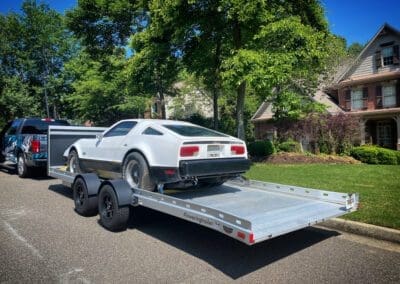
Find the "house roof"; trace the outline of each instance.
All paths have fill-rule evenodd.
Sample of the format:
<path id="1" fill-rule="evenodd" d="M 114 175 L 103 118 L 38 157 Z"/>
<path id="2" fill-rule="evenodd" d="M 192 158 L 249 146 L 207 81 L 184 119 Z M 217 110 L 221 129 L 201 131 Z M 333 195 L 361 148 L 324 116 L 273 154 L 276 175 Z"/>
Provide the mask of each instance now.
<path id="1" fill-rule="evenodd" d="M 338 82 L 340 82 L 346 78 L 351 70 L 359 64 L 360 64 L 360 60 L 364 55 L 372 44 L 379 36 L 387 31 L 390 31 L 396 34 L 400 35 L 400 31 L 399 31 L 393 27 L 386 23 L 384 23 L 370 41 L 368 42 L 352 64 L 348 67 L 346 71 L 339 77 Z"/>
<path id="2" fill-rule="evenodd" d="M 272 110 L 272 103 L 268 101 L 264 101 L 257 110 L 253 116 L 252 115 L 251 121 L 263 121 L 272 119 L 274 114 Z"/>
<path id="3" fill-rule="evenodd" d="M 311 99 L 326 106 L 327 113 L 336 114 L 344 111 L 334 102 L 334 101 L 331 96 L 330 96 L 321 90 L 317 90 L 315 94 Z M 272 119 L 274 114 L 273 110 L 273 106 L 272 102 L 266 101 L 264 101 L 260 106 L 251 119 L 251 120 L 255 122 L 260 121 L 266 121 Z"/>

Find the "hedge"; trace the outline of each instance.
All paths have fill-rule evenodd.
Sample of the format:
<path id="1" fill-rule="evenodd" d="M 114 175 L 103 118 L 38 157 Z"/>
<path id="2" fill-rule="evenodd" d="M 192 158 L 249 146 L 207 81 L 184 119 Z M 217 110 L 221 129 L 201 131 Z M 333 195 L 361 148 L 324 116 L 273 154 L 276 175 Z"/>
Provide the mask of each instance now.
<path id="1" fill-rule="evenodd" d="M 301 147 L 299 143 L 295 141 L 291 140 L 289 140 L 278 144 L 277 147 L 278 151 L 287 152 L 301 152 Z"/>
<path id="2" fill-rule="evenodd" d="M 364 146 L 355 147 L 350 151 L 350 155 L 356 159 L 362 162 L 370 164 L 376 164 L 395 165 L 400 164 L 400 151 L 392 150 L 372 145 L 362 145 Z"/>
<path id="3" fill-rule="evenodd" d="M 249 154 L 254 157 L 264 157 L 272 154 L 276 151 L 274 146 L 272 142 L 270 140 L 267 140 L 263 141 L 256 141 L 251 143 L 247 146 Z"/>

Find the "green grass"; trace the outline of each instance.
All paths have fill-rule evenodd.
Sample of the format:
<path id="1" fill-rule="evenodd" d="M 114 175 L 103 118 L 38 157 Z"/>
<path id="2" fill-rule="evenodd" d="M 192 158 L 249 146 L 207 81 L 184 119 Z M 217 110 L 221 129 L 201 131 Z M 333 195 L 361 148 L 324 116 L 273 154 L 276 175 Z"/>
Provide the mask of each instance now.
<path id="1" fill-rule="evenodd" d="M 400 229 L 400 166 L 382 165 L 365 165 L 367 164 L 347 165 L 312 164 L 292 165 L 276 165 L 255 163 L 247 173 L 246 177 L 250 179 L 266 181 L 285 184 L 347 193 L 354 192 L 358 192 L 360 196 L 360 207 L 358 211 L 343 216 L 343 218 L 366 223 L 398 229 Z"/>

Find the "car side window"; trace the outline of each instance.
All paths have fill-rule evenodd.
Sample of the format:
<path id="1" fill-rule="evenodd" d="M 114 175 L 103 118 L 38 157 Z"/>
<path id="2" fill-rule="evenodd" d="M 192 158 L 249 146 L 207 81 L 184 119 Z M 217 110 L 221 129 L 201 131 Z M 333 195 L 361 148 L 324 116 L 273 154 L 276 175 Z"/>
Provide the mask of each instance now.
<path id="1" fill-rule="evenodd" d="M 17 131 L 17 130 L 19 127 L 21 122 L 18 120 L 17 120 L 12 123 L 10 128 L 6 131 L 6 135 L 16 135 Z"/>
<path id="2" fill-rule="evenodd" d="M 159 136 L 163 135 L 163 133 L 159 131 L 154 129 L 155 128 L 149 127 L 147 129 L 142 132 L 142 134 L 147 135 L 159 135 Z"/>
<path id="3" fill-rule="evenodd" d="M 126 121 L 118 124 L 104 134 L 104 138 L 105 137 L 124 136 L 128 134 L 129 132 L 137 123 L 136 121 Z"/>

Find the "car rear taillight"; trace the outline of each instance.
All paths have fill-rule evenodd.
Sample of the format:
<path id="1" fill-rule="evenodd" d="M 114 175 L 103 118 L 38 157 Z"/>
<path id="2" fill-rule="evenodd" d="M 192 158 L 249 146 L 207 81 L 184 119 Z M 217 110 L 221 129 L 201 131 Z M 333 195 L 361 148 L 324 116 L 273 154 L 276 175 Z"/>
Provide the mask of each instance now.
<path id="1" fill-rule="evenodd" d="M 187 157 L 196 156 L 198 154 L 199 150 L 199 146 L 182 146 L 180 149 L 180 156 L 183 157 Z"/>
<path id="2" fill-rule="evenodd" d="M 245 147 L 241 145 L 232 145 L 231 148 L 231 154 L 234 155 L 241 155 L 245 153 Z"/>
<path id="3" fill-rule="evenodd" d="M 40 151 L 40 141 L 38 140 L 32 140 L 31 143 L 31 151 L 34 153 L 39 153 Z"/>

